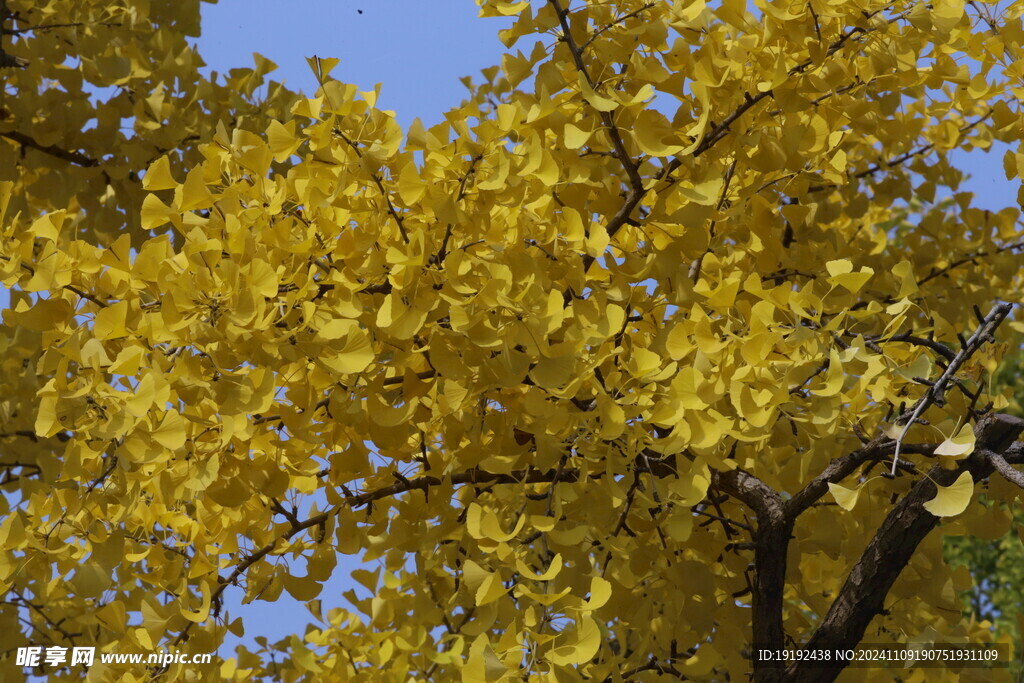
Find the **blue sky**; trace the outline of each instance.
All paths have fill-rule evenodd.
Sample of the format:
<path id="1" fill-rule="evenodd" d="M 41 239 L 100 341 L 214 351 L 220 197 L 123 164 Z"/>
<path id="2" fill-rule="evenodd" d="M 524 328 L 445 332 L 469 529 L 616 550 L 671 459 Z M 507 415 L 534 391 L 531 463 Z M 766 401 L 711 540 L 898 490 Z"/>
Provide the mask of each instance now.
<path id="1" fill-rule="evenodd" d="M 280 66 L 270 77 L 287 83 L 290 88 L 312 93 L 317 88 L 305 58 L 313 55 L 341 58 L 331 76 L 367 90 L 382 82 L 379 107 L 396 111 L 397 120 L 405 129 L 416 116 L 429 126 L 442 120 L 444 112 L 466 97 L 466 89 L 458 80 L 467 75 L 479 80 L 479 70 L 498 63 L 505 49 L 497 38 L 497 31 L 510 23 L 507 19 L 479 18 L 472 0 L 304 0 L 247 0 L 243 2 L 223 0 L 217 5 L 203 4 L 203 34 L 197 45 L 209 68 L 225 74 L 231 68 L 252 66 L 251 53 L 258 52 Z M 233 617 L 242 617 L 247 631 L 243 641 L 251 644 L 253 636 L 264 635 L 272 641 L 292 633 L 301 633 L 310 615 L 284 592 L 277 602 L 239 605 L 240 591 L 229 591 L 227 606 Z M 1016 184 L 1007 182 L 1002 172 L 1002 148 L 993 153 L 960 154 L 958 160 L 974 177 L 962 188 L 976 193 L 976 204 L 995 210 L 1016 203 Z M 321 597 L 325 609 L 345 604 L 340 594 L 353 586 L 345 571 L 356 566 L 350 558 L 343 558 L 334 579 L 327 583 Z M 229 657 L 237 640 L 232 638 L 222 654 Z"/>
<path id="2" fill-rule="evenodd" d="M 441 121 L 443 113 L 466 97 L 467 91 L 458 78 L 471 75 L 479 82 L 479 70 L 498 63 L 505 49 L 497 38 L 497 31 L 511 23 L 507 18 L 478 18 L 476 5 L 470 0 L 291 0 L 286 4 L 269 0 L 221 1 L 218 5 L 203 4 L 203 34 L 198 42 L 200 53 L 210 67 L 223 73 L 232 68 L 252 65 L 251 52 L 258 52 L 280 66 L 269 78 L 285 81 L 290 88 L 312 93 L 317 86 L 305 58 L 312 55 L 341 59 L 331 76 L 369 91 L 376 83 L 384 84 L 378 107 L 394 110 L 403 129 L 417 116 L 428 126 Z"/>
<path id="3" fill-rule="evenodd" d="M 473 0 L 291 0 L 283 12 L 280 0 L 220 1 L 217 5 L 203 3 L 203 34 L 197 43 L 209 70 L 225 73 L 232 68 L 251 66 L 254 51 L 274 61 L 279 67 L 269 78 L 285 81 L 290 88 L 312 94 L 317 86 L 305 58 L 313 55 L 341 58 L 331 76 L 370 91 L 377 83 L 383 84 L 378 107 L 395 111 L 398 122 L 405 128 L 418 116 L 427 127 L 441 121 L 446 110 L 457 105 L 468 94 L 459 79 L 468 75 L 479 81 L 479 70 L 499 63 L 505 48 L 497 38 L 497 31 L 512 23 L 507 18 L 479 18 Z M 975 192 L 975 205 L 995 210 L 1016 204 L 1016 184 L 1006 180 L 1002 170 L 1002 154 L 1006 147 L 998 144 L 992 152 L 955 153 L 955 161 L 972 176 L 960 189 Z"/>

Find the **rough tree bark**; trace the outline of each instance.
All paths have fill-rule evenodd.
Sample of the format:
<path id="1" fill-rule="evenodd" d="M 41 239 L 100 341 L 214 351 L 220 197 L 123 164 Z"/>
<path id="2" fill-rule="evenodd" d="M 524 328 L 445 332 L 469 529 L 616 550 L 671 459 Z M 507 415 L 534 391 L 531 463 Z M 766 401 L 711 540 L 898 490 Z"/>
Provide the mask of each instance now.
<path id="1" fill-rule="evenodd" d="M 803 647 L 809 649 L 848 649 L 857 647 L 872 619 L 883 611 L 884 601 L 894 583 L 926 536 L 938 525 L 939 519 L 922 506 L 936 495 L 936 484 L 946 486 L 968 471 L 975 482 L 983 481 L 999 470 L 1010 482 L 1024 481 L 1024 475 L 1011 466 L 1024 464 L 1024 442 L 1014 442 L 1024 431 L 1024 420 L 1005 414 L 988 413 L 979 418 L 974 428 L 976 443 L 974 452 L 951 470 L 936 464 L 913 484 L 907 494 L 895 504 L 854 566 L 821 623 Z M 798 517 L 827 492 L 829 483 L 838 483 L 863 465 L 890 456 L 895 460 L 897 452 L 931 455 L 935 446 L 901 443 L 906 430 L 899 440 L 880 435 L 856 451 L 834 460 L 801 491 L 787 500 L 755 476 L 740 469 L 715 474 L 715 485 L 753 510 L 758 522 L 753 534 L 755 579 L 752 588 L 752 642 L 755 648 L 783 649 L 802 639 L 784 631 L 783 617 L 787 551 Z M 993 332 L 1009 313 L 1010 304 L 999 304 L 983 319 L 979 314 L 979 326 L 956 353 L 943 349 L 949 363 L 942 376 L 917 403 L 906 410 L 896 421 L 906 424 L 919 419 L 928 405 L 944 403 L 944 390 L 953 382 L 956 371 L 985 343 L 993 341 Z M 754 681 L 833 681 L 846 665 L 843 661 L 786 663 L 754 660 Z M 903 470 L 914 471 L 904 461 Z"/>
<path id="2" fill-rule="evenodd" d="M 1020 462 L 1023 444 L 1013 445 L 1011 452 L 1007 453 L 1014 441 L 1024 430 L 1024 420 L 1004 414 L 989 414 L 976 425 L 976 450 L 957 469 L 945 469 L 938 465 L 933 466 L 892 509 L 857 562 L 821 624 L 806 645 L 807 649 L 847 649 L 856 647 L 872 619 L 882 611 L 884 601 L 894 583 L 924 538 L 937 526 L 939 520 L 922 506 L 936 495 L 935 483 L 945 486 L 951 484 L 962 472 L 969 471 L 975 482 L 987 479 L 994 471 L 992 454 L 1005 454 L 1011 462 Z M 781 680 L 803 682 L 834 680 L 844 667 L 844 663 L 833 660 L 829 662 L 804 662 L 791 665 Z"/>

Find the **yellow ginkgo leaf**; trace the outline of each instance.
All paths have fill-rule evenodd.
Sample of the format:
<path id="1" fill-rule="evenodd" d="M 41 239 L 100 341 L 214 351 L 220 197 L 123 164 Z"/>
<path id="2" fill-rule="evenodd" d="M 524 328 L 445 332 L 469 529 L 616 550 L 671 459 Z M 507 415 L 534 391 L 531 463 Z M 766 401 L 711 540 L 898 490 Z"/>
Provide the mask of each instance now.
<path id="1" fill-rule="evenodd" d="M 828 282 L 834 286 L 842 286 L 847 289 L 852 293 L 857 292 L 867 281 L 874 274 L 874 270 L 868 267 L 864 267 L 858 272 L 854 272 L 852 262 L 848 259 L 837 259 L 826 262 L 826 269 L 829 274 Z"/>
<path id="2" fill-rule="evenodd" d="M 321 83 L 328 78 L 330 73 L 333 69 L 340 61 L 338 58 L 322 58 L 315 55 L 312 57 L 308 57 L 307 61 L 318 82 Z"/>
<path id="3" fill-rule="evenodd" d="M 204 209 L 213 205 L 211 194 L 204 181 L 202 168 L 196 167 L 189 172 L 183 185 L 176 191 L 175 196 L 180 212 Z"/>
<path id="4" fill-rule="evenodd" d="M 851 272 L 853 267 L 849 259 L 837 259 L 826 262 L 826 269 L 831 277 L 835 277 L 843 274 L 847 274 Z"/>
<path id="5" fill-rule="evenodd" d="M 665 345 L 670 357 L 674 360 L 679 360 L 688 355 L 695 347 L 691 340 L 689 331 L 685 325 L 677 324 L 670 331 L 667 337 Z"/>
<path id="6" fill-rule="evenodd" d="M 494 541 L 505 542 L 515 537 L 521 530 L 526 520 L 525 516 L 518 517 L 517 521 L 511 532 L 504 532 L 497 517 L 491 510 L 486 510 L 476 503 L 471 503 L 468 508 L 466 522 L 467 529 L 473 538 L 482 539 L 489 539 Z"/>
<path id="7" fill-rule="evenodd" d="M 141 650 L 187 641 L 194 651 L 243 626 L 237 615 L 219 621 L 229 601 L 305 601 L 313 623 L 218 668 L 223 678 L 329 679 L 363 673 L 383 683 L 423 680 L 502 683 L 527 677 L 563 681 L 743 678 L 750 670 L 734 643 L 751 625 L 737 602 L 767 605 L 766 621 L 782 624 L 791 608 L 739 574 L 763 575 L 777 557 L 800 569 L 799 594 L 817 614 L 848 602 L 840 629 L 871 616 L 860 590 L 893 608 L 893 623 L 929 623 L 966 642 L 986 639 L 984 624 L 947 624 L 949 582 L 933 579 L 890 593 L 885 572 L 941 565 L 943 546 L 919 541 L 944 516 L 971 542 L 985 544 L 1012 524 L 1012 510 L 995 507 L 976 517 L 972 485 L 1008 497 L 1013 484 L 978 468 L 987 425 L 1009 438 L 1021 426 L 1004 411 L 1012 393 L 989 377 L 1024 327 L 1014 312 L 1024 287 L 1019 210 L 960 190 L 960 152 L 996 144 L 1014 190 L 1024 178 L 1020 11 L 956 0 L 899 5 L 788 2 L 472 0 L 496 25 L 504 49 L 430 125 L 385 110 L 387 87 L 349 84 L 337 59 L 311 56 L 310 98 L 267 76 L 276 64 L 258 54 L 217 78 L 203 68 L 200 16 L 200 2 L 14 0 L 0 18 L 0 74 L 12 92 L 0 105 L 0 320 L 0 586 L 32 626 Z M 781 499 L 793 534 L 765 535 L 750 553 L 750 520 Z M 905 492 L 926 523 L 908 531 L 878 524 Z M 457 33 L 444 3 L 429 3 L 431 38 L 444 43 Z M 350 575 L 349 611 L 319 604 L 322 586 Z M 351 9 L 349 32 L 371 31 L 388 13 Z M 864 552 L 872 540 L 906 548 L 880 565 Z M 879 483 L 849 463 L 881 464 L 896 479 Z M 945 372 L 973 384 L 962 392 L 933 385 Z M 423 57 L 412 42 L 390 56 L 406 65 Z M 865 568 L 850 586 L 837 585 L 837 567 Z M 963 427 L 972 401 L 992 409 Z M 337 27 L 305 11 L 306 28 Z M 9 628 L 7 651 L 27 635 Z"/>
<path id="8" fill-rule="evenodd" d="M 884 434 L 892 439 L 900 439 L 905 427 L 899 425 L 886 423 L 881 426 L 881 430 Z"/>
<path id="9" fill-rule="evenodd" d="M 155 195 L 147 195 L 143 201 L 141 212 L 141 224 L 143 228 L 149 230 L 164 224 L 171 219 L 171 209 L 165 204 Z"/>
<path id="10" fill-rule="evenodd" d="M 200 623 L 206 620 L 209 616 L 212 600 L 212 596 L 208 583 L 204 582 L 200 584 L 201 596 L 201 604 L 198 610 L 194 612 L 188 609 L 184 606 L 181 607 L 181 614 L 190 621 L 196 623 Z"/>
<path id="11" fill-rule="evenodd" d="M 602 419 L 599 433 L 602 439 L 611 440 L 618 438 L 623 432 L 626 426 L 624 409 L 615 402 L 602 396 L 598 401 Z"/>
<path id="12" fill-rule="evenodd" d="M 576 629 L 569 634 L 568 644 L 552 649 L 546 656 L 549 662 L 557 666 L 573 666 L 582 664 L 590 660 L 598 651 L 601 641 L 600 630 L 595 621 L 588 616 L 582 616 L 577 624 Z"/>
<path id="13" fill-rule="evenodd" d="M 142 183 L 143 189 L 150 191 L 157 191 L 177 188 L 178 184 L 171 174 L 169 159 L 167 155 L 163 155 L 150 165 L 143 178 Z"/>
<path id="14" fill-rule="evenodd" d="M 609 112 L 614 110 L 619 105 L 616 101 L 598 94 L 590 85 L 582 75 L 579 76 L 578 82 L 584 98 L 595 110 L 602 112 Z"/>
<path id="15" fill-rule="evenodd" d="M 96 314 L 94 325 L 94 333 L 98 339 L 115 339 L 127 336 L 126 319 L 129 307 L 127 301 L 120 301 L 101 310 Z"/>
<path id="16" fill-rule="evenodd" d="M 493 683 L 502 680 L 507 668 L 498 657 L 488 640 L 486 634 L 479 634 L 470 648 L 466 663 L 461 672 L 461 683 Z"/>
<path id="17" fill-rule="evenodd" d="M 481 16 L 511 16 L 520 13 L 529 6 L 529 2 L 522 0 L 487 0 L 482 3 L 481 12 Z"/>
<path id="18" fill-rule="evenodd" d="M 591 136 L 592 131 L 583 130 L 571 123 L 566 123 L 564 127 L 564 136 L 565 146 L 569 149 L 577 149 L 583 146 Z"/>
<path id="19" fill-rule="evenodd" d="M 523 576 L 535 581 L 550 581 L 556 577 L 563 567 L 563 562 L 561 554 L 556 554 L 550 561 L 548 569 L 540 573 L 536 572 L 525 563 L 522 558 L 516 558 L 516 570 Z"/>
<path id="20" fill-rule="evenodd" d="M 962 458 L 972 453 L 975 447 L 975 436 L 973 428 L 969 425 L 965 424 L 961 428 L 957 434 L 948 438 L 944 441 L 935 449 L 934 454 L 942 456 L 949 456 L 957 458 Z"/>
<path id="21" fill-rule="evenodd" d="M 549 389 L 555 389 L 565 386 L 576 373 L 576 360 L 569 356 L 558 357 L 541 359 L 534 368 L 530 369 L 530 376 L 538 386 Z"/>
<path id="22" fill-rule="evenodd" d="M 859 495 L 863 487 L 863 484 L 854 489 L 850 489 L 840 485 L 829 482 L 828 487 L 830 492 L 838 505 L 844 509 L 849 511 L 853 509 L 858 501 Z"/>
<path id="23" fill-rule="evenodd" d="M 683 184 L 679 186 L 678 191 L 689 200 L 702 205 L 714 205 L 719 199 L 724 183 L 724 178 L 713 178 L 695 185 Z"/>
<path id="24" fill-rule="evenodd" d="M 158 423 L 154 424 L 154 428 L 150 434 L 155 441 L 168 450 L 175 450 L 182 447 L 186 440 L 185 420 L 176 412 L 170 411 L 165 413 Z"/>
<path id="25" fill-rule="evenodd" d="M 409 162 L 403 168 L 399 174 L 398 189 L 399 195 L 404 203 L 408 205 L 412 205 L 419 201 L 426 192 L 427 186 L 417 170 L 416 166 L 413 162 Z"/>
<path id="26" fill-rule="evenodd" d="M 606 604 L 610 598 L 612 593 L 612 584 L 607 580 L 598 576 L 594 576 L 591 582 L 590 598 L 582 607 L 583 610 L 592 611 L 598 609 Z"/>
<path id="27" fill-rule="evenodd" d="M 972 498 L 974 489 L 974 482 L 969 472 L 963 472 L 952 484 L 946 487 L 937 484 L 937 491 L 934 498 L 924 503 L 923 507 L 932 514 L 938 517 L 948 517 L 958 515 L 966 509 Z"/>
<path id="28" fill-rule="evenodd" d="M 837 395 L 842 389 L 845 377 L 843 370 L 842 363 L 837 351 L 834 347 L 830 352 L 829 366 L 824 376 L 823 386 L 812 391 L 813 394 L 823 397 L 829 397 Z"/>
<path id="29" fill-rule="evenodd" d="M 268 126 L 266 133 L 269 148 L 273 155 L 275 160 L 279 162 L 284 162 L 298 149 L 302 141 L 294 134 L 295 122 L 290 122 L 286 125 L 274 119 Z"/>
<path id="30" fill-rule="evenodd" d="M 485 578 L 477 590 L 475 596 L 475 603 L 479 606 L 483 606 L 493 602 L 504 595 L 507 591 L 501 580 L 501 576 L 496 573 L 492 573 Z"/>

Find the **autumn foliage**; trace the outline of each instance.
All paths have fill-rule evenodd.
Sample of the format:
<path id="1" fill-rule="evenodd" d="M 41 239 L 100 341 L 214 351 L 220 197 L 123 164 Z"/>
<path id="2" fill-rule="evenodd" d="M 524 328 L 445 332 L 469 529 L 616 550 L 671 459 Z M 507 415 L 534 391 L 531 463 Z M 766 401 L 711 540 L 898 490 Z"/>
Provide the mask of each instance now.
<path id="1" fill-rule="evenodd" d="M 942 562 L 942 535 L 994 537 L 1006 532 L 1024 480 L 1024 422 L 1001 413 L 1008 400 L 990 381 L 1019 323 L 1021 230 L 1019 208 L 976 209 L 953 161 L 1001 145 L 1007 178 L 1021 176 L 1024 6 L 958 0 L 826 2 L 482 0 L 481 15 L 514 18 L 498 35 L 510 51 L 437 126 L 402 129 L 371 93 L 332 78 L 333 59 L 310 57 L 319 90 L 306 97 L 267 80 L 268 60 L 211 81 L 185 38 L 198 34 L 198 1 L 0 1 L 0 280 L 12 293 L 0 333 L 0 567 L 2 651 L 22 645 L 93 645 L 104 651 L 209 650 L 246 626 L 223 606 L 228 593 L 266 602 L 287 596 L 309 604 L 308 630 L 208 669 L 94 666 L 91 679 L 394 681 L 604 681 L 893 679 L 900 671 L 753 662 L 756 647 L 854 647 L 859 643 L 992 642 L 991 624 L 964 616 L 958 596 L 971 576 Z M 320 591 L 344 554 L 364 561 L 345 597 Z M 941 675 L 997 681 L 1003 671 L 966 669 Z M 79 680 L 81 668 L 46 669 L 50 680 Z M 22 676 L 10 656 L 0 662 L 0 679 Z"/>

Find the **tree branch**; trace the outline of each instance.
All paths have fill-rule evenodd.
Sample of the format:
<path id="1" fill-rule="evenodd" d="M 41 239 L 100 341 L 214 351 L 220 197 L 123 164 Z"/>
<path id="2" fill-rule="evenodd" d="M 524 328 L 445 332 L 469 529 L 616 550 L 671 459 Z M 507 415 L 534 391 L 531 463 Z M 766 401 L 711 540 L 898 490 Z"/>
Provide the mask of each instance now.
<path id="1" fill-rule="evenodd" d="M 1015 484 L 1020 488 L 1024 488 L 1024 473 L 1016 469 L 1009 464 L 1002 454 L 994 452 L 989 452 L 987 456 L 995 469 L 1008 481 Z"/>
<path id="2" fill-rule="evenodd" d="M 939 465 L 932 467 L 891 510 L 854 567 L 821 623 L 804 647 L 808 649 L 847 649 L 856 647 L 872 619 L 882 611 L 884 601 L 894 583 L 924 538 L 938 524 L 939 520 L 922 506 L 936 495 L 936 485 L 950 485 L 962 472 L 969 472 L 975 482 L 983 480 L 993 472 L 995 465 L 987 451 L 998 454 L 1008 449 L 1012 443 L 1024 430 L 1024 420 L 1004 414 L 991 414 L 984 417 L 975 427 L 977 450 L 956 469 L 948 470 Z M 786 672 L 786 680 L 797 682 L 825 682 L 834 680 L 847 664 L 842 661 L 808 663 L 800 662 L 792 664 Z"/>
<path id="3" fill-rule="evenodd" d="M 780 494 L 756 477 L 738 468 L 728 472 L 712 472 L 712 485 L 733 496 L 751 508 L 757 514 L 757 527 L 752 534 L 754 545 L 754 579 L 752 589 L 752 628 L 753 642 L 765 648 L 784 648 L 786 641 L 783 620 L 784 595 L 788 544 L 793 532 L 794 522 L 785 515 L 785 509 Z M 774 680 L 781 671 L 782 663 L 756 661 L 754 675 L 755 680 Z"/>
<path id="4" fill-rule="evenodd" d="M 64 28 L 78 28 L 88 26 L 121 27 L 121 23 L 111 22 L 73 22 L 71 23 L 63 23 L 39 25 L 15 29 L 3 29 L 3 33 L 7 35 L 21 35 L 25 33 L 40 31 L 46 31 Z"/>
<path id="5" fill-rule="evenodd" d="M 9 54 L 0 49 L 0 68 L 25 68 L 29 65 L 29 61 L 21 57 Z"/>
<path id="6" fill-rule="evenodd" d="M 100 167 L 100 162 L 80 152 L 67 150 L 53 145 L 43 145 L 28 135 L 15 131 L 0 132 L 0 137 L 6 138 L 25 147 L 39 151 L 59 159 L 84 167 Z"/>
<path id="7" fill-rule="evenodd" d="M 581 53 L 585 52 L 590 45 L 601 35 L 616 26 L 621 24 L 630 19 L 655 6 L 655 3 L 649 2 L 634 10 L 616 19 L 595 32 L 581 45 L 579 49 Z"/>
<path id="8" fill-rule="evenodd" d="M 394 484 L 360 494 L 345 495 L 341 503 L 319 514 L 302 521 L 290 520 L 288 529 L 271 541 L 249 555 L 226 577 L 218 577 L 218 586 L 212 591 L 211 600 L 213 604 L 220 605 L 222 596 L 228 586 L 237 584 L 238 579 L 254 564 L 274 551 L 277 546 L 305 530 L 319 526 L 344 509 L 358 507 L 385 498 L 416 490 L 425 491 L 446 481 L 455 484 L 511 483 L 549 483 L 578 481 L 580 473 L 574 469 L 541 471 L 532 468 L 508 473 L 497 473 L 476 469 L 456 474 L 444 479 L 433 476 L 422 476 L 410 479 L 404 478 Z M 175 640 L 175 645 L 185 642 L 195 622 L 189 622 Z M 591 478 L 600 478 L 601 472 Z"/>
<path id="9" fill-rule="evenodd" d="M 772 89 L 752 95 L 748 92 L 743 92 L 743 102 L 720 122 L 714 125 L 693 151 L 693 157 L 698 157 L 708 151 L 724 138 L 731 126 L 748 111 L 765 99 L 774 96 Z M 866 35 L 877 30 L 873 28 L 851 27 L 830 45 L 825 54 L 826 59 L 837 52 L 850 40 L 857 35 Z M 677 157 L 670 162 L 659 176 L 658 180 L 667 180 L 669 176 L 683 164 L 682 160 Z M 789 69 L 789 75 L 801 74 L 814 64 L 813 60 L 808 59 Z M 865 19 L 870 19 L 876 15 L 892 7 L 895 3 L 890 3 L 883 7 L 865 15 Z M 890 19 L 887 23 L 895 22 L 904 16 L 906 11 Z"/>
<path id="10" fill-rule="evenodd" d="M 629 221 L 630 214 L 639 204 L 646 193 L 643 179 L 640 174 L 638 165 L 630 156 L 611 112 L 598 111 L 599 117 L 612 142 L 614 155 L 618 160 L 627 174 L 630 188 L 623 204 L 608 222 L 606 229 L 610 239 Z M 548 0 L 558 17 L 562 30 L 562 38 L 568 47 L 576 67 L 591 88 L 595 88 L 595 84 L 587 69 L 582 56 L 583 50 L 576 42 L 571 32 L 568 20 L 568 11 L 562 7 L 560 0 Z M 596 258 L 587 254 L 584 258 L 584 271 L 588 270 Z"/>
<path id="11" fill-rule="evenodd" d="M 0 0 L 0 68 L 24 68 L 28 66 L 29 62 L 23 58 L 8 54 L 4 51 L 2 43 L 2 36 L 9 32 L 4 26 L 9 17 L 14 16 L 7 10 L 7 0 Z"/>
<path id="12" fill-rule="evenodd" d="M 934 143 L 929 143 L 883 162 L 879 162 L 861 171 L 848 176 L 849 180 L 857 180 L 865 178 L 881 171 L 891 169 L 917 157 L 922 156 L 934 149 Z M 991 110 L 972 122 L 963 125 L 958 129 L 958 133 L 966 133 L 986 120 L 993 114 Z M 828 189 L 834 189 L 840 186 L 835 184 L 824 184 L 808 186 L 807 193 L 813 193 Z"/>
<path id="13" fill-rule="evenodd" d="M 793 521 L 823 496 L 828 490 L 828 483 L 837 483 L 851 474 L 864 463 L 884 455 L 894 442 L 884 435 L 880 435 L 864 446 L 848 454 L 831 461 L 827 467 L 797 493 L 783 504 L 785 516 Z"/>
<path id="14" fill-rule="evenodd" d="M 396 223 L 404 243 L 409 244 L 409 238 L 407 230 L 405 226 L 403 217 L 398 213 L 394 206 L 389 192 L 384 188 L 382 179 L 379 174 L 370 171 L 370 176 L 387 205 L 388 211 Z M 362 152 L 354 141 L 347 136 L 339 129 L 335 128 L 333 132 L 336 135 L 349 145 L 360 159 L 364 158 Z"/>
<path id="15" fill-rule="evenodd" d="M 905 342 L 931 349 L 945 358 L 951 363 L 956 359 L 956 352 L 945 344 L 932 340 L 914 335 L 909 332 L 888 337 L 884 337 L 880 335 L 865 337 L 865 341 L 876 343 Z"/>
<path id="16" fill-rule="evenodd" d="M 985 342 L 994 341 L 994 332 L 1014 307 L 1009 303 L 999 303 L 994 306 L 987 316 L 981 319 L 979 326 L 950 363 L 939 378 L 915 404 L 911 411 L 900 416 L 897 421 L 907 420 L 903 429 L 896 442 L 891 473 L 894 476 L 899 462 L 899 454 L 902 443 L 912 425 L 917 421 L 931 404 L 942 405 L 947 384 L 952 381 L 956 372 Z"/>
<path id="17" fill-rule="evenodd" d="M 980 251 L 969 254 L 959 259 L 940 269 L 935 269 L 916 283 L 920 286 L 935 278 L 946 274 L 953 269 L 965 264 L 975 262 L 977 259 L 992 255 L 1014 250 L 1024 248 L 1024 242 L 1017 242 L 1000 247 L 992 251 Z"/>

